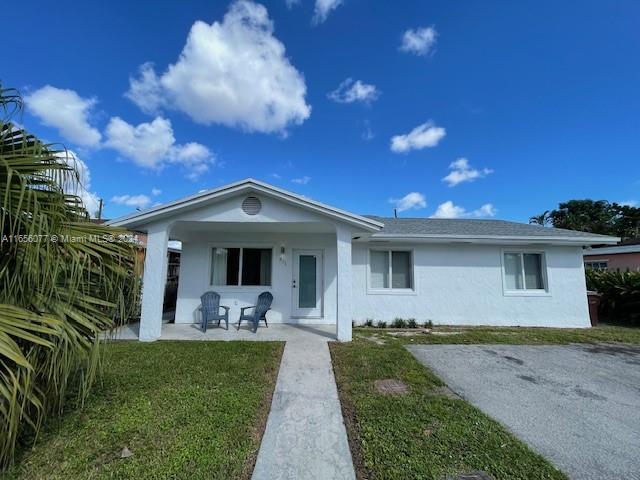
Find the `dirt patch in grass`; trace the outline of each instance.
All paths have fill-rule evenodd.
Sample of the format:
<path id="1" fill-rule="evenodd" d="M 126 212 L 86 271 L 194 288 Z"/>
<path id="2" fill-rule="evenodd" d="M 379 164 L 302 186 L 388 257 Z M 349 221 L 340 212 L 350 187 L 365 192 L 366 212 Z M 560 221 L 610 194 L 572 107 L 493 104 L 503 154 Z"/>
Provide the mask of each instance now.
<path id="1" fill-rule="evenodd" d="M 376 380 L 374 383 L 376 389 L 378 393 L 385 395 L 405 395 L 409 393 L 409 387 L 404 383 L 396 379 L 384 379 L 382 380 Z"/>

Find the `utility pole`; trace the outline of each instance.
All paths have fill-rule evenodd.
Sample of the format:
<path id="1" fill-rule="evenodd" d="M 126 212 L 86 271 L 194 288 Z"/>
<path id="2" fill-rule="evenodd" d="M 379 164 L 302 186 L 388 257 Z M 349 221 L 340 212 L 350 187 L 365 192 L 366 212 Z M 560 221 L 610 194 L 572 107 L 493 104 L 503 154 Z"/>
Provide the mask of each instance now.
<path id="1" fill-rule="evenodd" d="M 101 197 L 99 200 L 99 206 L 97 218 L 99 220 L 101 220 L 103 207 L 103 200 Z"/>

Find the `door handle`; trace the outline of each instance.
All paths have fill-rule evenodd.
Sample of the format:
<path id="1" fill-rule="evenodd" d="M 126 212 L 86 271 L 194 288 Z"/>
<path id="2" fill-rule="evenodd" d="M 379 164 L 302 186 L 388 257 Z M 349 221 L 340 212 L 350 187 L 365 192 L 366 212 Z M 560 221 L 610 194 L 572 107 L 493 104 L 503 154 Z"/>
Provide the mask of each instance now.
<path id="1" fill-rule="evenodd" d="M 296 288 L 296 281 L 295 278 L 292 282 L 292 288 Z"/>

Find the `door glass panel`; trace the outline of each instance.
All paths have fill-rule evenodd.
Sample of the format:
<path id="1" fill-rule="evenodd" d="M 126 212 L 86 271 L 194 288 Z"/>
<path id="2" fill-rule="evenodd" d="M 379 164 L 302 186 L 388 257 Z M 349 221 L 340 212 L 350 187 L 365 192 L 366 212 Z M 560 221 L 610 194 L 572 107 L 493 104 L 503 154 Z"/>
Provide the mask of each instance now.
<path id="1" fill-rule="evenodd" d="M 317 304 L 316 287 L 316 256 L 312 255 L 299 255 L 299 275 L 298 296 L 299 308 L 315 308 Z"/>

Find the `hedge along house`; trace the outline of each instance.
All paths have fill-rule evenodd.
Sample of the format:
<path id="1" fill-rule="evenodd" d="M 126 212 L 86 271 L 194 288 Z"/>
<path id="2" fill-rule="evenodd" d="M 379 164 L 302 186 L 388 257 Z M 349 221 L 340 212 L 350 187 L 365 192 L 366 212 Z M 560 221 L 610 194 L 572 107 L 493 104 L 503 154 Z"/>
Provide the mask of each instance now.
<path id="1" fill-rule="evenodd" d="M 370 319 L 389 321 L 397 317 L 429 320 L 439 324 L 589 327 L 582 248 L 592 244 L 615 244 L 618 238 L 495 220 L 423 219 L 368 217 L 350 213 L 252 179 L 248 179 L 111 221 L 110 224 L 148 233 L 143 285 L 142 310 L 139 338 L 148 342 L 161 337 L 163 292 L 167 266 L 166 252 L 169 239 L 183 241 L 175 322 L 187 324 L 199 323 L 200 295 L 211 289 L 221 294 L 221 304 L 231 306 L 230 321 L 237 320 L 241 307 L 254 304 L 259 293 L 268 289 L 275 297 L 267 319 L 272 323 L 336 324 L 336 339 L 349 342 L 352 336 L 352 322 L 358 324 Z"/>

